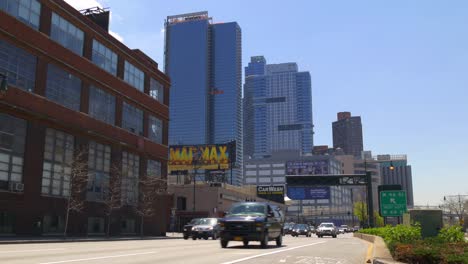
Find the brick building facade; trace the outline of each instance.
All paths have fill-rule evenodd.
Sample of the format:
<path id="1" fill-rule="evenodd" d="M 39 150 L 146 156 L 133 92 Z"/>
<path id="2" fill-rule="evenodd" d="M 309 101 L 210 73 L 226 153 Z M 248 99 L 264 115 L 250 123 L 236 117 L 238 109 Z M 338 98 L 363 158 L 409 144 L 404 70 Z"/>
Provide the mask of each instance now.
<path id="1" fill-rule="evenodd" d="M 110 168 L 118 165 L 122 176 L 122 208 L 115 212 L 111 222 L 111 234 L 132 234 L 138 232 L 139 219 L 134 209 L 138 202 L 140 184 L 138 179 L 144 175 L 153 175 L 164 178 L 167 173 L 169 78 L 158 69 L 158 65 L 141 51 L 130 49 L 110 35 L 106 30 L 61 0 L 8 0 L 0 2 L 0 74 L 8 81 L 8 90 L 0 95 L 0 234 L 33 235 L 59 234 L 63 232 L 66 198 L 70 191 L 70 163 L 78 149 L 86 150 L 85 160 L 87 164 L 89 178 L 82 196 L 86 201 L 84 211 L 71 214 L 68 232 L 73 235 L 103 234 L 106 220 L 102 201 L 106 194 L 105 186 L 116 177 Z M 145 222 L 145 233 L 155 235 L 165 233 L 172 200 L 169 196 L 161 196 L 155 206 L 158 212 L 155 217 L 148 217 Z"/>

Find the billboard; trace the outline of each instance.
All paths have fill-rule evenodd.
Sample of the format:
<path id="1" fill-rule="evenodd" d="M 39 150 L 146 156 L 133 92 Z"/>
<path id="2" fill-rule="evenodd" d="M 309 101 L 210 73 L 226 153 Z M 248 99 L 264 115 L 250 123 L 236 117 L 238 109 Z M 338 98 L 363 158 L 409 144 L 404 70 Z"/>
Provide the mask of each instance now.
<path id="1" fill-rule="evenodd" d="M 325 199 L 330 199 L 330 187 L 314 187 L 292 186 L 288 186 L 287 189 L 287 196 L 292 200 L 304 200 Z"/>
<path id="2" fill-rule="evenodd" d="M 225 169 L 229 169 L 231 161 L 235 163 L 235 143 L 230 143 L 226 144 L 198 145 L 178 145 L 169 147 L 169 151 L 168 172 L 177 171 L 201 169 L 212 170 Z"/>
<path id="3" fill-rule="evenodd" d="M 257 197 L 280 203 L 284 203 L 284 196 L 285 194 L 283 185 L 277 185 L 273 186 L 257 186 Z"/>
<path id="4" fill-rule="evenodd" d="M 328 164 L 328 160 L 318 160 L 314 161 L 288 161 L 286 164 L 286 175 L 314 175 L 329 174 Z"/>

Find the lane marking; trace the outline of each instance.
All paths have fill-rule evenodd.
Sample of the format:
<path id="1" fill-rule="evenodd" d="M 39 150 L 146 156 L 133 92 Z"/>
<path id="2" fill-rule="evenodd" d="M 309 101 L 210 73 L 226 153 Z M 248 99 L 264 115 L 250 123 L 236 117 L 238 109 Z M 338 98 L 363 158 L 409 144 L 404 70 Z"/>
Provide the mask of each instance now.
<path id="1" fill-rule="evenodd" d="M 0 253 L 20 253 L 33 252 L 48 251 L 65 250 L 64 248 L 56 248 L 52 249 L 44 249 L 28 250 L 20 250 L 4 251 L 0 251 Z"/>
<path id="2" fill-rule="evenodd" d="M 291 248 L 284 249 L 270 252 L 252 256 L 236 260 L 225 262 L 221 263 L 224 264 L 231 264 L 241 262 L 255 258 L 261 257 L 265 256 L 279 253 L 283 252 L 297 249 L 310 246 L 326 243 L 326 241 L 322 241 L 324 242 L 319 242 L 311 244 L 304 245 Z"/>
<path id="3" fill-rule="evenodd" d="M 99 257 L 88 258 L 80 259 L 65 260 L 61 261 L 49 262 L 43 262 L 38 264 L 55 264 L 62 263 L 77 262 L 93 260 L 107 259 L 111 258 L 115 258 L 132 256 L 143 255 L 152 254 L 156 253 L 156 251 L 152 251 L 150 252 L 145 252 L 129 254 L 115 255 Z"/>
<path id="4" fill-rule="evenodd" d="M 373 243 L 369 243 L 367 252 L 366 257 L 366 261 L 369 261 L 369 259 L 372 263 L 373 255 L 373 249 L 374 245 Z M 371 262 L 366 262 L 369 263 Z"/>

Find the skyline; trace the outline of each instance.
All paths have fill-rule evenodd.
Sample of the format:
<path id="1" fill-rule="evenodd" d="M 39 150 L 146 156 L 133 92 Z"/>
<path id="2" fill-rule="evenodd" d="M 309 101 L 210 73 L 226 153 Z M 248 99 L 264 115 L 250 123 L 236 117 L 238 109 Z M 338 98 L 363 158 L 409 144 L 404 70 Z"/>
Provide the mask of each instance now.
<path id="1" fill-rule="evenodd" d="M 349 3 L 342 0 L 341 4 L 297 1 L 292 5 L 273 5 L 266 1 L 251 2 L 247 7 L 233 2 L 220 4 L 216 1 L 187 1 L 167 4 L 161 1 L 141 1 L 139 5 L 128 6 L 126 1 L 101 1 L 103 7 L 110 7 L 112 15 L 111 29 L 122 37 L 125 44 L 133 48 L 139 48 L 159 63 L 159 68 L 163 70 L 164 24 L 165 16 L 207 10 L 216 22 L 225 21 L 235 21 L 241 26 L 243 35 L 243 67 L 247 65 L 250 56 L 262 55 L 269 58 L 269 63 L 296 62 L 300 67 L 299 71 L 310 71 L 312 76 L 312 100 L 315 137 L 315 145 L 332 145 L 331 123 L 335 120 L 337 112 L 348 111 L 362 118 L 365 150 L 372 150 L 373 154 L 407 154 L 412 167 L 416 205 L 439 204 L 445 195 L 467 194 L 466 173 L 468 169 L 468 159 L 464 149 L 468 148 L 464 135 L 468 134 L 468 125 L 462 121 L 467 113 L 468 59 L 468 19 L 465 15 L 468 10 L 468 3 L 457 1 L 448 6 L 435 2 L 430 3 L 426 1 L 379 3 L 360 1 Z M 78 1 L 86 7 L 94 6 L 92 1 Z"/>

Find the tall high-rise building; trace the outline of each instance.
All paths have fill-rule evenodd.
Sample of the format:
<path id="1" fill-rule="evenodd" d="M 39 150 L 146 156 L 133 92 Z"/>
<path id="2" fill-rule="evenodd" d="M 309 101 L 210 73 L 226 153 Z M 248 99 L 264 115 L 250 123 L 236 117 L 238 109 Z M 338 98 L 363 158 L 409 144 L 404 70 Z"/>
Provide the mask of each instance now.
<path id="1" fill-rule="evenodd" d="M 251 61 L 245 69 L 244 100 L 244 157 L 263 158 L 271 156 L 272 152 L 284 150 L 298 150 L 302 154 L 311 154 L 313 145 L 313 133 L 311 91 L 311 78 L 309 72 L 299 72 L 297 63 L 267 64 L 263 56 L 251 57 Z"/>
<path id="2" fill-rule="evenodd" d="M 336 115 L 338 116 L 338 120 L 332 123 L 333 135 L 333 148 L 341 148 L 346 155 L 352 155 L 356 157 L 360 156 L 363 149 L 363 139 L 361 117 L 359 116 L 351 116 L 351 112 L 340 112 Z"/>
<path id="3" fill-rule="evenodd" d="M 169 145 L 219 144 L 236 141 L 236 161 L 237 165 L 232 176 L 228 176 L 228 182 L 239 185 L 242 180 L 242 99 L 241 31 L 237 22 L 212 24 L 212 18 L 208 16 L 208 11 L 172 16 L 168 16 L 166 22 L 165 65 L 165 71 L 172 81 L 170 105 Z"/>

